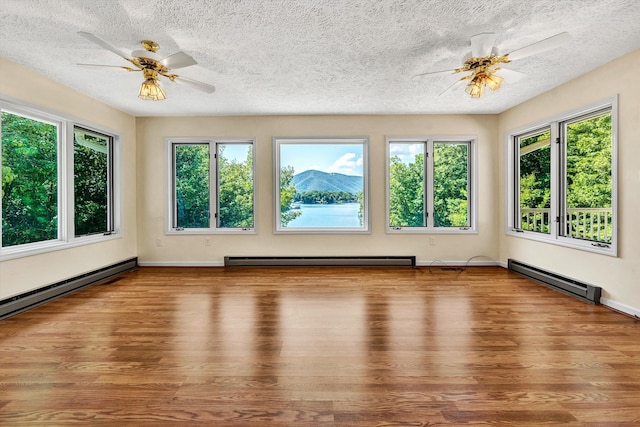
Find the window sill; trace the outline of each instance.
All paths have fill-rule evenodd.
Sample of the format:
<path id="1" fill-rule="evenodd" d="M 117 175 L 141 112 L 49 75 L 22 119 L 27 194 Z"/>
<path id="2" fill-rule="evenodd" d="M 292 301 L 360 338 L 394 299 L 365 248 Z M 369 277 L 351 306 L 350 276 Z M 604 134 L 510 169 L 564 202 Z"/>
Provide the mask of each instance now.
<path id="1" fill-rule="evenodd" d="M 71 241 L 64 241 L 60 240 L 36 243 L 0 249 L 0 261 L 4 261 L 43 254 L 91 244 L 104 242 L 117 239 L 122 238 L 122 234 L 118 233 L 114 233 L 109 235 L 101 235 L 103 234 L 75 238 Z"/>
<path id="2" fill-rule="evenodd" d="M 257 234 L 257 230 L 254 228 L 244 228 L 242 229 L 177 229 L 171 229 L 166 231 L 165 235 L 179 236 L 180 235 L 253 235 Z"/>
<path id="3" fill-rule="evenodd" d="M 607 247 L 600 247 L 593 245 L 597 242 L 585 241 L 563 237 L 555 237 L 539 233 L 524 231 L 515 231 L 511 229 L 505 230 L 505 235 L 518 238 L 522 238 L 548 244 L 580 250 L 613 257 L 617 257 L 617 248 L 614 242 L 610 244 Z"/>

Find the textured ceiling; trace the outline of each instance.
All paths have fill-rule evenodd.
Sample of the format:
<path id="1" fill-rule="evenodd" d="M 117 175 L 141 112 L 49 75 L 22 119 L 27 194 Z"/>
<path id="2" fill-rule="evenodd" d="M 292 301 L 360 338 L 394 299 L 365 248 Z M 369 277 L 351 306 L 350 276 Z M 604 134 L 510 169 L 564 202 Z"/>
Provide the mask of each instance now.
<path id="1" fill-rule="evenodd" d="M 112 106 L 137 116 L 309 114 L 499 113 L 640 47 L 640 1 L 632 0 L 272 0 L 0 0 L 0 55 Z M 417 73 L 457 68 L 469 50 L 469 37 L 482 32 L 495 32 L 499 51 L 503 54 L 564 31 L 571 33 L 573 40 L 557 49 L 511 63 L 507 67 L 527 74 L 522 80 L 507 80 L 501 89 L 480 99 L 469 99 L 462 87 L 443 96 L 438 96 L 459 77 L 452 75 L 411 79 Z M 167 101 L 143 101 L 136 97 L 143 76 L 115 68 L 85 69 L 76 63 L 130 65 L 125 60 L 79 36 L 78 31 L 90 32 L 127 52 L 140 49 L 139 40 L 152 39 L 160 45 L 159 56 L 167 56 L 181 50 L 192 56 L 199 64 L 178 70 L 180 75 L 215 85 L 218 91 L 210 95 L 164 80 Z"/>

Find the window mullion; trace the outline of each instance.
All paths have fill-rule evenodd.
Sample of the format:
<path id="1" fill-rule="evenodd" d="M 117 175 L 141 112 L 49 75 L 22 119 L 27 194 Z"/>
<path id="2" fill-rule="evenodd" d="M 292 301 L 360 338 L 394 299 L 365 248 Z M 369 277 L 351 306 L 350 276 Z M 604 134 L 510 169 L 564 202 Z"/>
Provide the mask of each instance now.
<path id="1" fill-rule="evenodd" d="M 62 122 L 59 127 L 59 141 L 58 145 L 59 153 L 59 218 L 59 239 L 62 241 L 72 241 L 74 238 L 74 221 L 75 217 L 74 206 L 74 171 L 73 128 L 74 124 L 70 122 Z"/>
<path id="2" fill-rule="evenodd" d="M 554 239 L 558 239 L 561 233 L 561 229 L 565 226 L 565 215 L 562 200 L 563 194 L 562 183 L 567 181 L 563 178 L 564 174 L 564 167 L 562 164 L 564 149 L 563 150 L 564 142 L 559 122 L 550 122 L 550 129 L 551 148 L 550 157 L 550 236 Z"/>
<path id="3" fill-rule="evenodd" d="M 220 203 L 219 197 L 220 193 L 219 188 L 220 184 L 219 169 L 219 164 L 220 158 L 219 147 L 221 143 L 217 142 L 209 143 L 210 163 L 209 161 L 210 172 L 210 194 L 209 196 L 211 201 L 210 206 L 210 220 L 209 227 L 211 230 L 215 230 L 219 229 Z"/>
<path id="4" fill-rule="evenodd" d="M 514 180 L 513 194 L 514 196 L 512 221 L 513 219 L 513 229 L 517 231 L 522 231 L 520 204 L 520 193 L 521 183 L 520 176 L 521 174 L 520 159 L 519 138 L 515 135 L 512 140 L 514 167 L 513 166 Z"/>
<path id="5" fill-rule="evenodd" d="M 177 220 L 178 220 L 177 197 L 177 169 L 176 165 L 177 155 L 177 144 L 172 142 L 171 147 L 171 175 L 170 179 L 171 197 L 171 221 L 170 228 L 174 230 L 178 228 Z"/>
<path id="6" fill-rule="evenodd" d="M 426 226 L 429 230 L 434 228 L 434 183 L 433 179 L 434 175 L 434 143 L 432 139 L 428 139 L 426 142 L 425 165 L 425 210 L 427 217 Z"/>

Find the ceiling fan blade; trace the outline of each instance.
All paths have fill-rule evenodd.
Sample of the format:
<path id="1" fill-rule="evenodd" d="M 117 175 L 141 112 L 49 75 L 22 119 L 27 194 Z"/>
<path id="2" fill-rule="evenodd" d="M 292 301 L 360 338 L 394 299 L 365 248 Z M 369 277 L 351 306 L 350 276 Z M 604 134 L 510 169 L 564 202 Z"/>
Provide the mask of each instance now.
<path id="1" fill-rule="evenodd" d="M 445 70 L 432 72 L 428 72 L 419 74 L 412 76 L 412 78 L 427 76 L 432 76 L 448 74 L 452 74 L 456 73 L 456 69 L 452 69 L 450 70 Z"/>
<path id="2" fill-rule="evenodd" d="M 512 61 L 524 58 L 529 56 L 538 54 L 558 47 L 568 42 L 572 39 L 571 35 L 567 32 L 563 32 L 545 39 L 513 51 L 508 54 L 508 59 Z"/>
<path id="3" fill-rule="evenodd" d="M 493 48 L 495 45 L 496 37 L 496 33 L 481 33 L 471 37 L 471 47 L 472 57 L 477 58 L 483 58 L 491 55 Z"/>
<path id="4" fill-rule="evenodd" d="M 526 74 L 521 72 L 509 69 L 503 68 L 501 68 L 494 73 L 506 80 L 506 81 L 511 82 L 515 82 L 520 80 L 525 77 L 526 77 Z"/>
<path id="5" fill-rule="evenodd" d="M 98 37 L 93 34 L 87 32 L 79 31 L 78 34 L 83 37 L 108 50 L 123 58 L 124 59 L 129 60 L 130 56 L 125 52 L 119 49 L 102 39 Z"/>
<path id="6" fill-rule="evenodd" d="M 187 54 L 183 52 L 178 52 L 165 58 L 159 61 L 163 65 L 169 69 L 176 69 L 185 67 L 197 64 L 197 63 L 192 57 Z"/>
<path id="7" fill-rule="evenodd" d="M 467 79 L 463 78 L 463 79 L 456 80 L 455 82 L 438 95 L 438 97 L 440 97 L 453 91 L 461 86 L 465 84 Z"/>
<path id="8" fill-rule="evenodd" d="M 126 70 L 131 72 L 136 71 L 142 71 L 139 69 L 135 69 L 130 67 L 122 66 L 107 65 L 95 64 L 89 64 L 79 63 L 75 65 L 77 65 L 86 68 L 118 68 Z"/>
<path id="9" fill-rule="evenodd" d="M 215 86 L 211 85 L 191 79 L 184 77 L 179 76 L 175 74 L 171 80 L 177 83 L 184 85 L 189 86 L 193 88 L 207 93 L 212 93 L 216 91 Z"/>

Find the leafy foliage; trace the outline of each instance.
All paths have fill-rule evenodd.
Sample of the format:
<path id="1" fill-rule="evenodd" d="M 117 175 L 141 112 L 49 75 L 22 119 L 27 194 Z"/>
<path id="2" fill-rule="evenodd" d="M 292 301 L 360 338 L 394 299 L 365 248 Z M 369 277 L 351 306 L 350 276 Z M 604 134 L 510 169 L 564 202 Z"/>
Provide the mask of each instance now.
<path id="1" fill-rule="evenodd" d="M 550 182 L 551 178 L 550 157 L 550 142 L 539 148 L 524 154 L 520 155 L 520 204 L 521 208 L 550 208 Z M 543 143 L 550 139 L 550 134 L 548 130 L 541 133 L 521 139 L 519 144 L 521 149 L 537 143 Z"/>
<path id="2" fill-rule="evenodd" d="M 175 226 L 179 228 L 208 228 L 210 217 L 210 196 L 209 169 L 210 165 L 209 148 L 208 144 L 175 144 L 175 199 L 177 213 Z"/>
<path id="3" fill-rule="evenodd" d="M 346 203 L 358 202 L 358 195 L 342 191 L 319 191 L 315 190 L 313 191 L 308 191 L 301 193 L 296 193 L 294 197 L 294 201 L 306 204 L 323 204 Z"/>
<path id="4" fill-rule="evenodd" d="M 612 173 L 611 114 L 605 114 L 599 116 L 576 122 L 567 125 L 567 206 L 571 208 L 610 208 L 612 204 Z"/>
<path id="5" fill-rule="evenodd" d="M 2 111 L 2 247 L 56 239 L 58 235 L 58 184 L 57 155 L 57 126 Z"/>
<path id="6" fill-rule="evenodd" d="M 425 212 L 424 197 L 424 154 L 419 154 L 415 156 L 415 162 L 403 163 L 398 156 L 391 157 L 390 164 L 389 223 L 391 227 L 421 227 L 426 226 L 424 212 Z"/>
<path id="7" fill-rule="evenodd" d="M 519 194 L 521 213 L 521 229 L 533 231 L 549 234 L 550 230 L 548 212 L 535 210 L 526 212 L 526 209 L 549 209 L 551 201 L 551 171 L 550 158 L 551 154 L 550 141 L 550 132 L 548 129 L 520 139 L 519 146 L 521 152 L 519 156 L 520 182 Z"/>
<path id="8" fill-rule="evenodd" d="M 295 199 L 296 191 L 295 185 L 293 182 L 293 178 L 295 171 L 292 166 L 286 166 L 281 168 L 280 173 L 280 216 L 281 224 L 284 228 L 290 222 L 302 214 L 300 211 L 294 210 L 291 207 Z"/>
<path id="9" fill-rule="evenodd" d="M 241 162 L 233 158 L 227 158 L 224 154 L 225 148 L 225 144 L 220 144 L 218 149 L 219 209 L 218 226 L 224 228 L 250 228 L 254 227 L 254 208 L 253 167 L 253 153 L 251 145 L 247 145 L 247 152 L 245 160 Z"/>
<path id="10" fill-rule="evenodd" d="M 74 173 L 75 235 L 79 236 L 109 231 L 108 216 L 109 203 L 108 198 L 108 138 L 95 134 L 76 129 L 74 133 Z"/>
<path id="11" fill-rule="evenodd" d="M 434 143 L 434 227 L 464 227 L 469 225 L 468 210 L 468 189 L 469 181 L 468 174 L 469 144 L 442 143 Z"/>

